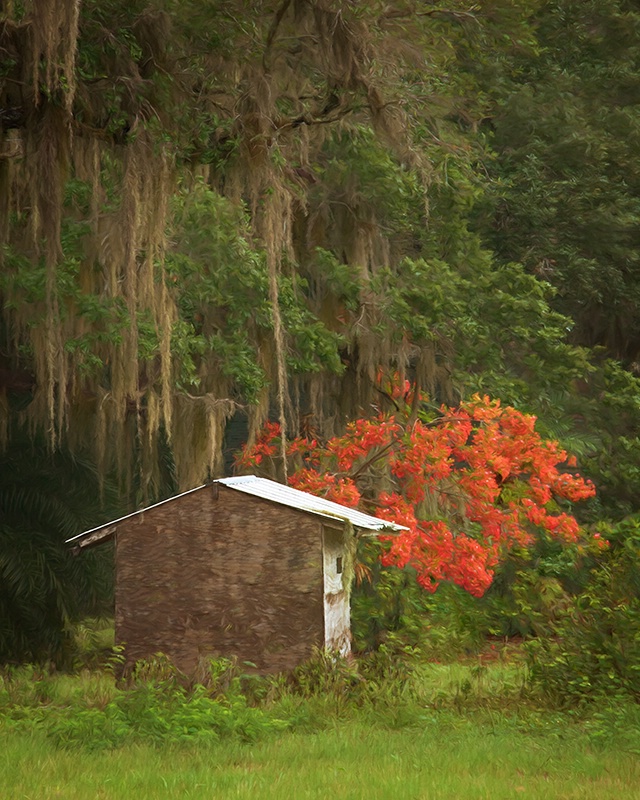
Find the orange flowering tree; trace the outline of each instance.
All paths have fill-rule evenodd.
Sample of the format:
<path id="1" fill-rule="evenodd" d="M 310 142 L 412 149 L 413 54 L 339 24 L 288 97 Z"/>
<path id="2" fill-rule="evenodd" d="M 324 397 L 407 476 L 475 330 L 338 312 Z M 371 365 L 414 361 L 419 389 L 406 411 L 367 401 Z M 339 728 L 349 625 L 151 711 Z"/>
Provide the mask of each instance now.
<path id="1" fill-rule="evenodd" d="M 593 496 L 594 485 L 575 472 L 576 461 L 554 441 L 543 439 L 535 429 L 536 418 L 479 395 L 455 408 L 440 407 L 438 414 L 427 415 L 425 397 L 416 398 L 410 384 L 388 381 L 381 388 L 393 404 L 393 411 L 349 423 L 344 434 L 322 442 L 311 436 L 295 438 L 287 446 L 289 485 L 354 508 L 358 507 L 381 518 L 406 526 L 408 531 L 386 537 L 390 543 L 382 558 L 384 564 L 414 567 L 419 584 L 433 592 L 442 580 L 456 583 L 475 596 L 481 596 L 492 582 L 495 568 L 513 546 L 529 546 L 541 532 L 567 542 L 577 542 L 580 531 L 569 504 Z M 279 424 L 268 422 L 256 443 L 243 451 L 237 462 L 242 469 L 262 470 L 281 453 Z"/>

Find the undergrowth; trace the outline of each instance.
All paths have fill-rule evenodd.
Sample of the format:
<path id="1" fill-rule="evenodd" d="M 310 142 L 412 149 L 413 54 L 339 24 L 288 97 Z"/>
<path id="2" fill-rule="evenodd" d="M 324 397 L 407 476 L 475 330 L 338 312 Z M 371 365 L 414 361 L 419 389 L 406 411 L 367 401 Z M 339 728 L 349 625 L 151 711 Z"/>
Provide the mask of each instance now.
<path id="1" fill-rule="evenodd" d="M 57 747 L 96 750 L 118 748 L 134 744 L 211 744 L 224 740 L 251 742 L 279 735 L 284 731 L 317 732 L 348 721 L 379 729 L 455 727 L 472 717 L 484 727 L 561 736 L 578 731 L 595 747 L 620 747 L 626 751 L 640 753 L 640 706 L 622 701 L 566 711 L 545 709 L 528 686 L 525 664 L 508 649 L 488 652 L 485 657 L 449 664 L 428 663 L 418 651 L 392 652 L 382 647 L 374 655 L 349 662 L 321 652 L 289 674 L 263 677 L 243 673 L 235 662 L 223 660 L 212 661 L 201 682 L 192 686 L 162 655 L 138 665 L 124 686 L 114 679 L 114 669 L 84 670 L 72 676 L 51 672 L 31 666 L 7 669 L 0 675 L 0 731 L 42 731 Z"/>

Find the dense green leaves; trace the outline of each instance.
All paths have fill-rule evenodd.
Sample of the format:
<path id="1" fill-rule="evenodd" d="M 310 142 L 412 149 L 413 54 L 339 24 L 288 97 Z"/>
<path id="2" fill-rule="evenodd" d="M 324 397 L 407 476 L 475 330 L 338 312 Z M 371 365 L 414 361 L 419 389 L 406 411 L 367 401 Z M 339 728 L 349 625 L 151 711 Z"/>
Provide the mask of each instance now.
<path id="1" fill-rule="evenodd" d="M 262 352 L 272 335 L 272 322 L 265 254 L 251 243 L 248 216 L 199 181 L 175 198 L 175 243 L 167 255 L 168 284 L 177 295 L 181 317 L 174 334 L 174 352 L 180 352 L 183 375 L 179 380 L 198 386 L 207 359 L 214 359 L 221 374 L 233 381 L 236 396 L 243 401 L 257 402 L 261 391 L 268 382 L 268 375 Z M 288 336 L 289 349 L 288 364 L 293 373 L 308 373 L 324 369 L 340 371 L 337 348 L 341 340 L 316 318 L 305 301 L 306 283 L 302 278 L 282 275 L 280 279 L 280 299 L 283 323 Z"/>
<path id="2" fill-rule="evenodd" d="M 610 545 L 591 567 L 588 584 L 572 599 L 566 599 L 562 611 L 550 624 L 543 637 L 528 645 L 529 664 L 533 681 L 560 702 L 568 702 L 597 696 L 610 698 L 613 694 L 640 696 L 640 538 L 637 518 L 630 518 L 614 528 L 603 529 L 600 535 L 609 537 Z"/>
<path id="3" fill-rule="evenodd" d="M 543 4 L 532 20 L 541 50 L 533 54 L 521 54 L 512 59 L 512 77 L 492 89 L 498 101 L 492 117 L 493 142 L 499 156 L 492 167 L 502 180 L 495 188 L 494 230 L 490 238 L 501 258 L 520 260 L 533 273 L 557 286 L 556 306 L 575 320 L 572 339 L 585 345 L 604 345 L 610 354 L 630 364 L 636 361 L 640 341 L 638 281 L 640 239 L 637 226 L 640 178 L 636 156 L 640 137 L 640 78 L 638 74 L 640 15 L 635 4 L 620 0 L 601 2 L 563 1 Z"/>
<path id="4" fill-rule="evenodd" d="M 32 443 L 23 436 L 12 439 L 4 453 L 0 477 L 0 661 L 54 659 L 63 660 L 71 623 L 88 614 L 109 613 L 112 588 L 109 548 L 86 554 L 78 559 L 65 544 L 66 539 L 97 523 L 116 508 L 110 503 L 107 509 L 100 509 L 97 476 L 90 466 L 64 453 L 50 454 L 42 443 Z"/>

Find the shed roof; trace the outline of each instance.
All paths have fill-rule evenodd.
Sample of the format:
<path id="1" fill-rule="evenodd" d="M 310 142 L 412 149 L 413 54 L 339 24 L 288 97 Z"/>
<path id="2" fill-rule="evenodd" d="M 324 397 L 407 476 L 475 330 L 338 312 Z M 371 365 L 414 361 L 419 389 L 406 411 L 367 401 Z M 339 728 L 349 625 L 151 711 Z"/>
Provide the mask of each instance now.
<path id="1" fill-rule="evenodd" d="M 398 531 L 407 529 L 406 527 L 387 521 L 297 489 L 266 479 L 251 475 L 220 479 L 218 482 L 234 489 L 284 505 L 321 516 L 348 521 L 355 527 L 362 529 L 376 531 L 389 530 Z"/>
<path id="2" fill-rule="evenodd" d="M 405 526 L 390 522 L 325 499 L 258 476 L 250 475 L 219 479 L 207 485 L 222 484 L 232 489 L 318 516 L 350 522 L 356 528 L 373 531 L 389 530 L 394 531 L 407 530 Z M 68 539 L 66 543 L 84 547 L 101 542 L 113 536 L 119 524 L 146 511 L 176 500 L 206 487 L 203 485 L 94 528 L 88 530 Z"/>

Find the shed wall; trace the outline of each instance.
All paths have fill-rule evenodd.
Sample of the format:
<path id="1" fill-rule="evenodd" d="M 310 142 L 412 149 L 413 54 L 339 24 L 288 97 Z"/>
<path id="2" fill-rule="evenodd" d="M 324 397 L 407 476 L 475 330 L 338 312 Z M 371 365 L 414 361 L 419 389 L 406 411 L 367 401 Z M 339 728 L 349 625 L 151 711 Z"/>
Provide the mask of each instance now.
<path id="1" fill-rule="evenodd" d="M 310 655 L 314 646 L 322 646 L 324 634 L 321 522 L 311 515 L 274 504 L 215 484 L 138 515 L 119 525 L 117 535 L 116 640 L 125 645 L 127 664 L 163 651 L 182 671 L 194 675 L 203 659 L 223 655 L 255 663 L 260 673 L 291 669 Z"/>

